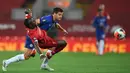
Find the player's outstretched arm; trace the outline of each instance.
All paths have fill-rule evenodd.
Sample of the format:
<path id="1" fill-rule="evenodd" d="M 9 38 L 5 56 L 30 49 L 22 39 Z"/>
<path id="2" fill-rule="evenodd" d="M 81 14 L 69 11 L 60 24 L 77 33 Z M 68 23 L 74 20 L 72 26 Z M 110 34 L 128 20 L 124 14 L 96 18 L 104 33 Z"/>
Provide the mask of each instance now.
<path id="1" fill-rule="evenodd" d="M 40 55 L 40 59 L 44 59 L 45 57 L 45 55 L 43 55 L 41 50 L 40 49 L 38 45 L 38 41 L 35 37 L 34 39 L 34 46 L 36 50 Z"/>
<path id="2" fill-rule="evenodd" d="M 110 20 L 111 18 L 109 14 L 107 12 L 107 19 Z"/>
<path id="3" fill-rule="evenodd" d="M 61 25 L 57 23 L 56 26 L 56 28 L 60 29 L 62 31 L 66 34 L 68 34 L 68 33 Z"/>

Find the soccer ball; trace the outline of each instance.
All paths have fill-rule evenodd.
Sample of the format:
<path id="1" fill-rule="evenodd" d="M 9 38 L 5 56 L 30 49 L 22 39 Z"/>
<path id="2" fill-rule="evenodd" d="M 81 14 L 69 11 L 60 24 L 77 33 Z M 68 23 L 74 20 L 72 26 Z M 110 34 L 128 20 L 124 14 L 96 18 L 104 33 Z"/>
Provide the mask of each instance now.
<path id="1" fill-rule="evenodd" d="M 117 28 L 114 32 L 114 37 L 119 40 L 125 39 L 126 34 L 124 29 L 120 28 Z"/>

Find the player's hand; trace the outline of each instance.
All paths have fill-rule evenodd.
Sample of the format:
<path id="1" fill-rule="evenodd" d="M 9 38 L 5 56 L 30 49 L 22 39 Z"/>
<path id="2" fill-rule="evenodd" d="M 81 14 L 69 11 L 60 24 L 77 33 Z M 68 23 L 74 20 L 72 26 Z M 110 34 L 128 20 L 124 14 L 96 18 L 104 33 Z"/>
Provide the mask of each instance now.
<path id="1" fill-rule="evenodd" d="M 29 14 L 32 13 L 32 10 L 28 8 L 26 9 L 25 10 L 25 14 Z"/>
<path id="2" fill-rule="evenodd" d="M 68 33 L 64 28 L 63 33 L 64 31 L 64 35 L 68 34 Z"/>
<path id="3" fill-rule="evenodd" d="M 40 59 L 43 60 L 46 56 L 42 54 L 40 54 Z"/>

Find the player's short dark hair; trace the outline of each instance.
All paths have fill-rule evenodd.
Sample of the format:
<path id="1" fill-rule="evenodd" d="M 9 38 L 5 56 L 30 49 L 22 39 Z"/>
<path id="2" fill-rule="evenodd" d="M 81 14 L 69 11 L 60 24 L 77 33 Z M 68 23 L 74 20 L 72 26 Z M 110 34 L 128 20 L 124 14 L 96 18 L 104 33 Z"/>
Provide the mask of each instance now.
<path id="1" fill-rule="evenodd" d="M 58 7 L 57 7 L 53 9 L 53 13 L 63 12 L 63 9 L 62 9 Z"/>

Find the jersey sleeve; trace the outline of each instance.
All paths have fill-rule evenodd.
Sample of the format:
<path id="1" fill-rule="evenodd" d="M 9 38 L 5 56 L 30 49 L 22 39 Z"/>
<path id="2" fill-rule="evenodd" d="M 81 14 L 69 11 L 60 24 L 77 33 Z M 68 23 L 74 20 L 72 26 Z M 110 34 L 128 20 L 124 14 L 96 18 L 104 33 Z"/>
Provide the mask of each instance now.
<path id="1" fill-rule="evenodd" d="M 106 15 L 106 20 L 104 26 L 106 28 L 109 26 L 107 22 L 107 17 Z"/>
<path id="2" fill-rule="evenodd" d="M 93 21 L 92 26 L 96 28 L 97 26 L 97 17 L 94 17 Z"/>
<path id="3" fill-rule="evenodd" d="M 40 20 L 40 24 L 38 25 L 43 25 L 47 23 L 47 19 L 46 19 L 43 17 L 41 17 Z"/>

